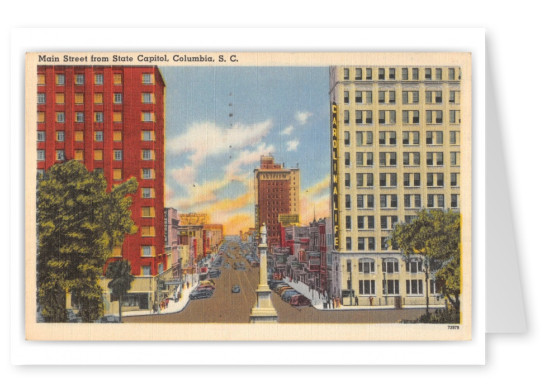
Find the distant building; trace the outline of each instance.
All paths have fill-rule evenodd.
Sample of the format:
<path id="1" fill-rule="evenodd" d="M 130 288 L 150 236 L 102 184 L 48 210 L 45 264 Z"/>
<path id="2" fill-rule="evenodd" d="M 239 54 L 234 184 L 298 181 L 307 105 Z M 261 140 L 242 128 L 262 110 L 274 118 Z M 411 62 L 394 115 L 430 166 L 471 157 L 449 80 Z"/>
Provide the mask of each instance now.
<path id="1" fill-rule="evenodd" d="M 267 229 L 267 243 L 269 248 L 280 245 L 281 241 L 280 226 L 279 227 L 280 216 L 285 215 L 284 219 L 290 219 L 290 215 L 299 215 L 300 171 L 298 168 L 293 168 L 287 169 L 281 164 L 275 164 L 273 156 L 262 156 L 260 162 L 260 167 L 254 170 L 255 198 L 255 227 L 258 232 L 262 223 L 266 223 Z"/>

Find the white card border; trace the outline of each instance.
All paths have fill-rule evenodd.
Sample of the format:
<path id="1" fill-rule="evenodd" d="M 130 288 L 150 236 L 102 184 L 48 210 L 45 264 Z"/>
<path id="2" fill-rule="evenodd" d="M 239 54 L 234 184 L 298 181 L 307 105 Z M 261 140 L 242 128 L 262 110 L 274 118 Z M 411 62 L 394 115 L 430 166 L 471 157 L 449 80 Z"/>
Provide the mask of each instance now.
<path id="1" fill-rule="evenodd" d="M 272 365 L 283 364 L 332 365 L 402 365 L 485 364 L 485 212 L 485 45 L 483 29 L 339 29 L 252 29 L 246 28 L 224 29 L 13 29 L 11 44 L 11 133 L 10 219 L 11 233 L 10 261 L 11 359 L 13 364 L 86 365 L 144 364 L 151 365 L 183 364 L 194 365 Z M 24 120 L 24 53 L 29 51 L 108 50 L 161 50 L 171 50 L 312 51 L 464 51 L 472 53 L 473 86 L 473 170 L 472 180 L 473 200 L 473 264 L 472 341 L 446 342 L 102 342 L 48 342 L 26 341 L 24 335 L 24 249 L 23 242 L 24 190 L 23 186 L 24 152 L 23 126 Z M 259 349 L 269 349 L 270 355 L 258 355 Z"/>

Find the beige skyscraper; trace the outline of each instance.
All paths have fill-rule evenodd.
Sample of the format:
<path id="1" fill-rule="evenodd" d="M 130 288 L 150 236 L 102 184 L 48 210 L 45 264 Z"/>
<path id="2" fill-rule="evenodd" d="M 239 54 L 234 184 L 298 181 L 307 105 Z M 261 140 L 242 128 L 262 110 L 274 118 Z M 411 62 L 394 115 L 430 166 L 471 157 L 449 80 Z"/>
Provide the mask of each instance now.
<path id="1" fill-rule="evenodd" d="M 359 305 L 393 305 L 398 306 L 424 304 L 426 288 L 420 264 L 404 261 L 396 249 L 388 248 L 386 241 L 396 223 L 410 220 L 418 210 L 434 208 L 458 210 L 460 204 L 461 72 L 460 67 L 396 66 L 348 66 L 330 68 L 330 88 L 332 132 L 332 201 L 334 232 L 334 245 L 333 262 L 337 262 L 344 305 L 356 304 L 356 297 Z M 432 281 L 429 288 L 431 303 L 440 303 Z"/>

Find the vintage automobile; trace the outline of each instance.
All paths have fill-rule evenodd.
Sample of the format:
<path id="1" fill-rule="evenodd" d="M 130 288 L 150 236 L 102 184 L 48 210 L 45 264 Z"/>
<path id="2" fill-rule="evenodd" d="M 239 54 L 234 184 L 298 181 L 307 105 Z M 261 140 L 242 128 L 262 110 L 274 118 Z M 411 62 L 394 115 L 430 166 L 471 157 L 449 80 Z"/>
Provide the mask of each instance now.
<path id="1" fill-rule="evenodd" d="M 289 289 L 291 290 L 286 290 L 281 296 L 282 300 L 286 302 L 289 302 L 292 297 L 296 295 L 300 295 L 301 294 L 297 291 L 293 289 Z"/>
<path id="2" fill-rule="evenodd" d="M 191 301 L 192 300 L 208 298 L 212 297 L 213 294 L 213 290 L 209 289 L 204 289 L 200 290 L 196 290 L 191 293 L 189 297 Z"/>
<path id="3" fill-rule="evenodd" d="M 309 306 L 311 305 L 311 301 L 309 299 L 302 295 L 296 295 L 292 297 L 291 296 L 290 302 L 289 300 L 290 305 L 298 307 L 301 306 Z"/>
<path id="4" fill-rule="evenodd" d="M 238 285 L 234 285 L 232 288 L 232 293 L 240 293 L 240 286 Z"/>

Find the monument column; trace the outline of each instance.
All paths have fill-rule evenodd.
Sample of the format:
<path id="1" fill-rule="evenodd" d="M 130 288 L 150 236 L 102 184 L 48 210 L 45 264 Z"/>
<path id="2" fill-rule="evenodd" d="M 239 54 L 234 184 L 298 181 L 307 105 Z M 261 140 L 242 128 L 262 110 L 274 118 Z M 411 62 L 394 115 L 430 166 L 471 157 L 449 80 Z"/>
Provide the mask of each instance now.
<path id="1" fill-rule="evenodd" d="M 250 317 L 250 322 L 253 323 L 272 323 L 277 322 L 277 313 L 271 302 L 271 291 L 267 283 L 267 233 L 266 226 L 264 223 L 260 229 L 261 238 L 261 242 L 258 247 L 260 252 L 260 275 L 259 284 L 256 292 L 257 296 L 257 300 L 255 305 L 252 309 Z"/>

